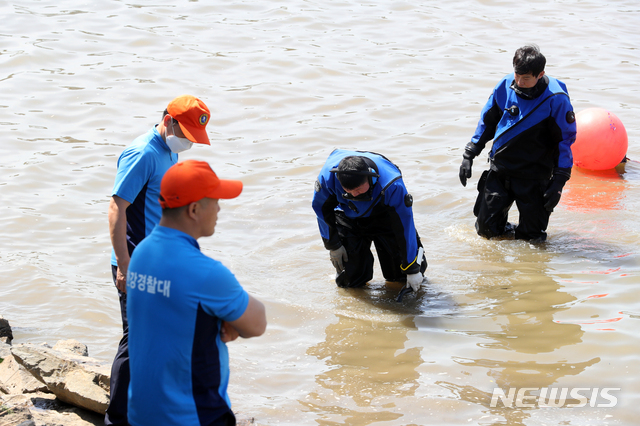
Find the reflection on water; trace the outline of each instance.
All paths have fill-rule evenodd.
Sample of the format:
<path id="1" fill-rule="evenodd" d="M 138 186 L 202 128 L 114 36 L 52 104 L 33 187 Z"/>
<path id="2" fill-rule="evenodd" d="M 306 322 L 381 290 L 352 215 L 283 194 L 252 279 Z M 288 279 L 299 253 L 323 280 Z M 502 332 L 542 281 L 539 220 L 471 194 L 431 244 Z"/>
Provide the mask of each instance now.
<path id="1" fill-rule="evenodd" d="M 553 279 L 530 272 L 512 277 L 491 277 L 499 284 L 498 288 L 489 287 L 481 280 L 476 287 L 473 297 L 490 297 L 493 301 L 492 308 L 482 316 L 492 319 L 500 328 L 494 331 L 472 332 L 468 334 L 482 337 L 483 341 L 479 346 L 508 352 L 495 352 L 495 358 L 454 357 L 455 361 L 465 368 L 484 370 L 495 386 L 508 392 L 508 388 L 546 388 L 565 382 L 562 378 L 579 375 L 587 368 L 601 361 L 598 357 L 580 362 L 570 362 L 560 348 L 579 344 L 584 333 L 579 325 L 558 323 L 554 320 L 559 312 L 568 309 L 568 304 L 577 298 L 566 293 Z M 450 390 L 464 400 L 484 406 L 486 414 L 504 418 L 507 424 L 519 424 L 531 416 L 530 409 L 524 411 L 502 406 L 490 408 L 492 390 L 482 390 L 472 386 L 441 381 L 440 385 Z M 552 354 L 542 358 L 537 354 Z"/>
<path id="2" fill-rule="evenodd" d="M 571 179 L 567 183 L 563 192 L 562 201 L 562 205 L 568 209 L 574 211 L 600 211 L 615 210 L 623 208 L 625 204 L 626 188 L 624 177 L 625 165 L 623 164 L 614 169 L 599 171 L 584 170 L 579 168 L 573 168 Z"/>
<path id="3" fill-rule="evenodd" d="M 498 279 L 500 283 L 499 288 L 491 288 L 489 296 L 493 299 L 493 307 L 488 314 L 501 329 L 496 332 L 489 332 L 483 335 L 489 340 L 481 346 L 491 349 L 501 349 L 530 354 L 535 354 L 551 352 L 563 346 L 580 343 L 583 332 L 580 326 L 573 324 L 559 324 L 553 320 L 559 312 L 568 309 L 565 305 L 577 299 L 564 291 L 560 291 L 560 286 L 552 279 L 543 275 L 537 275 L 518 274 L 516 277 L 504 280 Z M 474 297 L 483 295 L 482 289 L 488 288 L 482 284 Z"/>
<path id="4" fill-rule="evenodd" d="M 506 407 L 501 403 L 494 407 L 490 406 L 494 388 L 500 388 L 507 394 L 510 388 L 533 388 L 529 395 L 539 396 L 543 388 L 580 387 L 576 378 L 601 362 L 601 358 L 580 350 L 584 333 L 582 325 L 558 320 L 562 313 L 581 301 L 567 292 L 567 288 L 548 275 L 562 254 L 556 253 L 552 244 L 542 244 L 525 248 L 528 244 L 515 241 L 498 241 L 485 243 L 483 252 L 478 254 L 483 266 L 468 292 L 466 305 L 478 307 L 472 329 L 457 328 L 454 332 L 477 338 L 477 350 L 451 358 L 466 372 L 486 375 L 489 380 L 478 386 L 459 381 L 440 380 L 435 383 L 450 391 L 455 397 L 479 407 L 487 424 L 526 425 L 529 419 L 539 421 L 549 415 L 550 410 L 562 410 L 553 414 L 557 419 L 564 415 L 580 417 L 581 413 L 567 407 L 551 409 L 544 404 L 551 405 L 556 401 L 548 396 L 542 402 L 534 398 L 534 407 Z M 415 322 L 419 328 L 432 324 L 431 319 L 418 317 Z M 591 387 L 602 387 L 605 381 L 592 382 Z M 572 404 L 580 402 L 568 398 L 564 404 Z M 597 250 L 600 255 L 607 250 L 606 246 Z"/>
<path id="5" fill-rule="evenodd" d="M 416 370 L 422 363 L 421 348 L 416 347 L 406 348 L 408 330 L 416 330 L 412 316 L 400 313 L 415 310 L 416 298 L 407 304 L 398 304 L 394 299 L 401 287 L 395 283 L 380 284 L 370 283 L 370 288 L 342 290 L 343 296 L 336 304 L 338 322 L 326 327 L 326 337 L 324 341 L 308 349 L 307 354 L 323 360 L 329 369 L 315 378 L 322 389 L 310 393 L 304 404 L 308 410 L 322 413 L 320 424 L 334 424 L 339 420 L 347 425 L 365 425 L 380 421 L 392 421 L 402 417 L 396 404 L 399 398 L 413 396 L 419 386 L 419 374 Z"/>

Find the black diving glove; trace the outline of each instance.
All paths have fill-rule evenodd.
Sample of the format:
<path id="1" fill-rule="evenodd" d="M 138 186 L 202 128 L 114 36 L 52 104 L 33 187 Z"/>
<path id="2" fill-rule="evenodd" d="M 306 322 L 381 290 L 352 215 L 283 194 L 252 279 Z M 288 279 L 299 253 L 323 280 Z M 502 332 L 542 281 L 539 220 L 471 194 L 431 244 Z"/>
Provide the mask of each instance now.
<path id="1" fill-rule="evenodd" d="M 550 184 L 544 194 L 544 198 L 545 202 L 544 206 L 547 211 L 552 212 L 559 202 L 561 198 L 562 190 L 566 182 L 570 179 L 571 169 L 559 168 L 554 170 L 554 174 Z"/>
<path id="2" fill-rule="evenodd" d="M 461 184 L 466 187 L 467 179 L 472 176 L 472 170 L 473 160 L 476 156 L 474 154 L 467 150 L 463 154 L 463 160 L 460 167 L 459 176 Z"/>

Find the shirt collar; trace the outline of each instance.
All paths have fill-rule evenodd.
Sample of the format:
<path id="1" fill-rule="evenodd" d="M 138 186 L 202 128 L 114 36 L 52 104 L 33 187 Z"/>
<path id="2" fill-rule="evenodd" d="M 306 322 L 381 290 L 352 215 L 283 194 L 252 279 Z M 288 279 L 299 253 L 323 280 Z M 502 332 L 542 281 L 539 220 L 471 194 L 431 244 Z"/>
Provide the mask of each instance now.
<path id="1" fill-rule="evenodd" d="M 171 151 L 166 142 L 162 136 L 159 132 L 157 128 L 157 125 L 155 125 L 152 130 L 154 135 L 153 141 L 157 142 L 155 143 L 164 149 L 165 150 L 170 152 L 171 154 Z"/>
<path id="2" fill-rule="evenodd" d="M 189 235 L 181 231 L 174 228 L 171 228 L 159 225 L 156 225 L 156 230 L 160 233 L 167 236 L 167 237 L 183 239 L 187 241 L 187 242 L 195 247 L 200 251 L 200 246 L 196 239 Z"/>

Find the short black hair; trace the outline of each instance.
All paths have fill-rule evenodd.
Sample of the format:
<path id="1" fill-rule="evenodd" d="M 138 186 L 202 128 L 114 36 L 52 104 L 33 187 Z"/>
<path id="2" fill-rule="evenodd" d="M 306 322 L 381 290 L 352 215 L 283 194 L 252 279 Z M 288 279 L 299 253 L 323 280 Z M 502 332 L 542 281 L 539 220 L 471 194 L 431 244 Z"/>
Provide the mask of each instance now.
<path id="1" fill-rule="evenodd" d="M 176 119 L 172 117 L 172 124 L 175 125 L 179 124 L 179 123 Z M 168 115 L 168 111 L 166 108 L 163 113 L 162 118 L 164 119 L 165 116 Z"/>
<path id="2" fill-rule="evenodd" d="M 342 159 L 338 166 L 336 175 L 338 180 L 343 188 L 346 190 L 356 189 L 368 181 L 368 176 L 362 172 L 366 172 L 370 169 L 363 156 L 349 156 Z M 355 174 L 351 172 L 360 172 Z"/>
<path id="3" fill-rule="evenodd" d="M 513 58 L 514 73 L 522 75 L 531 73 L 535 78 L 544 70 L 546 63 L 546 59 L 539 49 L 537 45 L 527 45 L 517 49 Z"/>
<path id="4" fill-rule="evenodd" d="M 188 207 L 188 203 L 187 205 L 173 208 L 162 208 L 162 216 L 165 217 L 173 218 L 174 219 L 181 215 L 184 210 Z M 159 197 L 162 199 L 162 196 Z"/>

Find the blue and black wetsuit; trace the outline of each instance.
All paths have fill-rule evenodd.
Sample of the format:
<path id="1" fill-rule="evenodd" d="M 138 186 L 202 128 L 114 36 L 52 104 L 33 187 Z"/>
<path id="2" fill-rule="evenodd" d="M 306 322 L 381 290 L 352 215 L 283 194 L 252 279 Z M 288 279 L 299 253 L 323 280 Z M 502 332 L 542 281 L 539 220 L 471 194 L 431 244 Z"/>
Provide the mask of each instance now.
<path id="1" fill-rule="evenodd" d="M 501 80 L 495 88 L 484 107 L 475 133 L 464 151 L 473 158 L 481 152 L 488 141 L 494 140 L 489 156 L 490 170 L 484 173 L 478 184 L 479 195 L 474 210 L 477 217 L 476 228 L 479 234 L 488 237 L 501 235 L 506 229 L 508 211 L 515 200 L 520 214 L 520 221 L 515 230 L 516 238 L 545 240 L 550 213 L 544 207 L 544 193 L 552 178 L 569 179 L 573 162 L 571 146 L 576 136 L 575 116 L 565 84 L 556 79 L 543 76 L 529 93 L 523 93 L 514 83 L 514 75 L 510 74 Z"/>
<path id="2" fill-rule="evenodd" d="M 331 250 L 344 246 L 348 254 L 348 260 L 345 264 L 345 271 L 336 280 L 337 284 L 343 287 L 357 287 L 365 285 L 373 276 L 373 256 L 370 250 L 371 243 L 374 242 L 385 280 L 393 281 L 405 281 L 407 274 L 425 272 L 427 265 L 426 258 L 417 259 L 418 251 L 422 245 L 414 224 L 412 208 L 412 199 L 403 182 L 399 168 L 385 157 L 376 153 L 356 151 L 334 150 L 323 167 L 316 182 L 312 205 L 317 217 L 320 233 L 326 249 Z M 332 169 L 336 168 L 342 159 L 349 156 L 363 156 L 379 176 L 371 180 L 371 199 L 367 201 L 350 200 L 343 196 L 345 192 Z"/>

